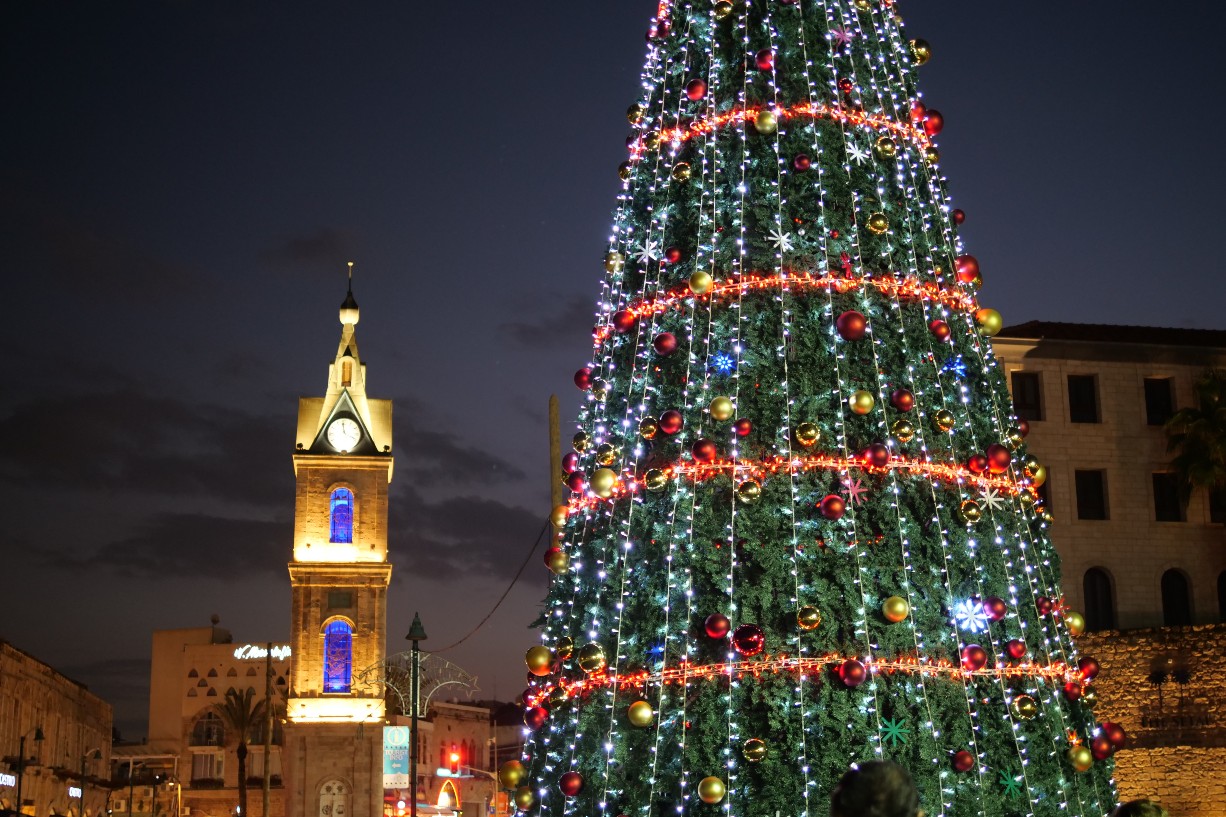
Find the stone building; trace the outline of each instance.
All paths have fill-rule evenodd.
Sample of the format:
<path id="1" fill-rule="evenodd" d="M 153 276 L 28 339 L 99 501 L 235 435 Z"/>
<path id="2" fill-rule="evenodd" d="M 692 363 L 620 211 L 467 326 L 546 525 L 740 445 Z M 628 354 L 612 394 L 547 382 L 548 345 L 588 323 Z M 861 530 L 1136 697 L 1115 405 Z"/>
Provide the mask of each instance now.
<path id="1" fill-rule="evenodd" d="M 95 817 L 106 813 L 109 790 L 107 785 L 113 723 L 112 706 L 80 684 L 9 643 L 0 640 L 0 810 L 44 817 L 69 814 L 73 817 Z"/>
<path id="2" fill-rule="evenodd" d="M 1088 633 L 1079 640 L 1079 650 L 1100 660 L 1098 717 L 1121 724 L 1131 737 L 1129 748 L 1116 754 L 1117 780 L 1122 798 L 1155 797 L 1175 815 L 1226 815 L 1226 628 L 1226 558 L 1226 496 L 1197 491 L 1183 504 L 1171 470 L 1163 424 L 1179 408 L 1194 404 L 1194 383 L 1209 368 L 1226 369 L 1226 331 L 1033 322 L 1004 329 L 992 342 L 1009 382 L 1017 414 L 1029 423 L 1028 447 L 1048 470 L 1042 491 L 1055 519 L 1050 533 L 1062 560 L 1065 603 L 1086 615 Z"/>

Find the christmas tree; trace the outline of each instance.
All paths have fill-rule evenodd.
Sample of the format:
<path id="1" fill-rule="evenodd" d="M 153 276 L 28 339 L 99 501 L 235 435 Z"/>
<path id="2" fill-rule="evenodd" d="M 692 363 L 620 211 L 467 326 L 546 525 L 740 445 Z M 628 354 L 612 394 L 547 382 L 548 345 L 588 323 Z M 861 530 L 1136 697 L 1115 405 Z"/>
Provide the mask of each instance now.
<path id="1" fill-rule="evenodd" d="M 978 304 L 979 264 L 963 250 L 933 141 L 944 120 L 920 101 L 915 79 L 930 46 L 905 34 L 893 0 L 696 0 L 661 5 L 649 31 L 641 99 L 628 110 L 633 131 L 607 255 L 592 359 L 574 378 L 587 397 L 564 469 L 572 500 L 554 513 L 558 537 L 545 559 L 554 574 L 541 621 L 543 642 L 527 650 L 526 755 L 499 772 L 524 813 L 546 816 L 825 815 L 833 783 L 855 762 L 890 758 L 913 773 L 928 815 L 1102 815 L 1115 804 L 1110 757 L 1127 739 L 1117 726 L 1095 721 L 1094 659 L 1078 656 L 1072 639 L 1084 622 L 1061 602 L 1059 567 L 1037 490 L 1046 475 L 1028 450 L 989 337 L 1001 328 L 999 314 Z"/>

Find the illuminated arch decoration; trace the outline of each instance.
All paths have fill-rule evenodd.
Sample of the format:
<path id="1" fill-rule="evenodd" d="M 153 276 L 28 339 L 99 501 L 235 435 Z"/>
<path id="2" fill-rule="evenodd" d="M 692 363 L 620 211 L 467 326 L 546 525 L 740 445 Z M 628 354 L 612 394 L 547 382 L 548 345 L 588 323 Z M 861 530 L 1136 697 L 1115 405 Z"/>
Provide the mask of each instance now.
<path id="1" fill-rule="evenodd" d="M 334 619 L 325 626 L 324 632 L 323 691 L 327 693 L 349 693 L 351 688 L 353 647 L 352 642 L 353 626 L 349 621 L 342 619 Z"/>
<path id="2" fill-rule="evenodd" d="M 354 494 L 349 488 L 337 488 L 331 493 L 330 508 L 330 543 L 353 543 Z"/>

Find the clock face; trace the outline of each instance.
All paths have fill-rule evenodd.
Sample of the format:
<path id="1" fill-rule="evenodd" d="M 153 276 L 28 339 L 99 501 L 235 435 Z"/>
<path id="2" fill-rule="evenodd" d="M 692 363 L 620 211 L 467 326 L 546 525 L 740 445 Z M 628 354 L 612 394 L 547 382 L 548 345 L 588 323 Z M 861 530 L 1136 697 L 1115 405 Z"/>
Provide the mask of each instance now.
<path id="1" fill-rule="evenodd" d="M 337 418 L 329 425 L 326 436 L 329 443 L 340 452 L 345 453 L 353 449 L 361 437 L 361 429 L 354 420 L 347 418 Z"/>

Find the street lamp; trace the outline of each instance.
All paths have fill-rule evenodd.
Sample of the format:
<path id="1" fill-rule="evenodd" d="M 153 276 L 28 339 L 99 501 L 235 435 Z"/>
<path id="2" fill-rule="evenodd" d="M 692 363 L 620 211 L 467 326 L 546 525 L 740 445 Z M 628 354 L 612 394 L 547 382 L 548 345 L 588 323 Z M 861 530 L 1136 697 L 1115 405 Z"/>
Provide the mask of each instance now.
<path id="1" fill-rule="evenodd" d="M 44 734 L 40 726 L 36 726 L 31 730 L 22 735 L 19 739 L 19 756 L 17 762 L 17 770 L 16 809 L 19 815 L 22 813 L 23 806 L 22 795 L 22 790 L 24 769 L 27 764 L 25 753 L 25 745 L 27 736 L 33 733 L 33 740 L 37 743 L 41 743 L 45 738 Z"/>
<path id="2" fill-rule="evenodd" d="M 100 760 L 102 756 L 100 747 L 81 755 L 80 774 L 79 806 L 78 817 L 85 817 L 84 799 L 86 786 L 86 763 L 87 759 Z"/>
<path id="3" fill-rule="evenodd" d="M 417 817 L 417 771 L 419 738 L 418 732 L 420 682 L 420 642 L 428 638 L 417 611 L 405 640 L 411 640 L 411 674 L 410 705 L 411 709 L 410 752 L 410 817 Z"/>

